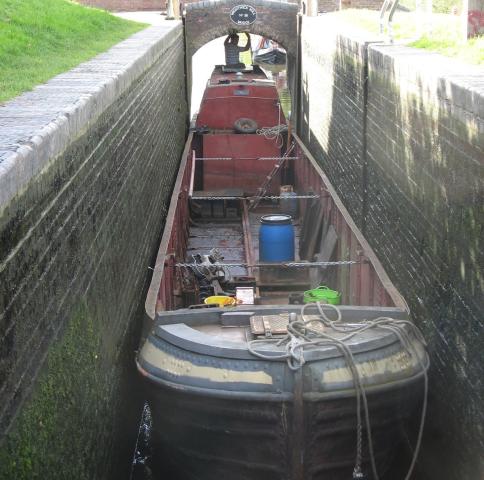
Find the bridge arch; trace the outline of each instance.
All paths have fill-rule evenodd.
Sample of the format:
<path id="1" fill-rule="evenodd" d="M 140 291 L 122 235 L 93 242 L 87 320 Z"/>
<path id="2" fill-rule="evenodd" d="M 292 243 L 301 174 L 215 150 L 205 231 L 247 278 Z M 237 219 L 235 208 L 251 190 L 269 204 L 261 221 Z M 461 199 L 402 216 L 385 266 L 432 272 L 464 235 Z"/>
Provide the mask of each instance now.
<path id="1" fill-rule="evenodd" d="M 186 12 L 184 17 L 186 46 L 186 60 L 188 79 L 188 87 L 190 92 L 192 82 L 191 61 L 194 54 L 198 49 L 212 40 L 227 35 L 232 32 L 247 32 L 263 36 L 272 39 L 284 47 L 287 53 L 288 84 L 292 99 L 295 98 L 296 73 L 298 41 L 298 4 L 282 2 L 277 0 L 205 0 L 186 5 Z M 252 7 L 256 13 L 256 20 L 250 25 L 239 26 L 232 21 L 230 15 L 233 9 L 240 5 Z"/>

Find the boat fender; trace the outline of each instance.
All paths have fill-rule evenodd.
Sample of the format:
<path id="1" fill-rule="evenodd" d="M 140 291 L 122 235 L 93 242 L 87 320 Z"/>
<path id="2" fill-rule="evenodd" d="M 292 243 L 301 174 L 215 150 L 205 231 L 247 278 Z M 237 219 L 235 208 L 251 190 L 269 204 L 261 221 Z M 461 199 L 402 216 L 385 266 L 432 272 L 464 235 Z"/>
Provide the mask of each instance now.
<path id="1" fill-rule="evenodd" d="M 256 133 L 258 126 L 256 121 L 252 119 L 248 118 L 238 118 L 234 123 L 234 129 L 236 133 L 249 134 Z"/>

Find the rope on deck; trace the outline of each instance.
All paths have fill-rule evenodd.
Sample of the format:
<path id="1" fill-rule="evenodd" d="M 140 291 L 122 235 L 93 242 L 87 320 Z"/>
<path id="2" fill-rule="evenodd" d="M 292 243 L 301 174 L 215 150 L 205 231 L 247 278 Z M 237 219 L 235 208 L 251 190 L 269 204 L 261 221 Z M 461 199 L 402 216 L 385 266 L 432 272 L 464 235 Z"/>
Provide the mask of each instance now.
<path id="1" fill-rule="evenodd" d="M 383 329 L 388 330 L 395 334 L 408 356 L 417 360 L 422 370 L 424 378 L 424 394 L 419 431 L 413 457 L 408 471 L 405 480 L 409 480 L 413 471 L 421 444 L 427 407 L 428 389 L 428 378 L 427 371 L 430 361 L 425 349 L 426 343 L 422 333 L 413 323 L 407 320 L 399 320 L 388 317 L 381 317 L 356 323 L 342 323 L 342 312 L 336 305 L 319 303 L 304 304 L 301 310 L 301 320 L 297 320 L 296 314 L 291 312 L 287 328 L 288 334 L 281 339 L 257 339 L 248 341 L 247 346 L 250 353 L 256 357 L 269 361 L 277 361 L 285 358 L 289 367 L 292 371 L 301 369 L 306 361 L 304 355 L 305 349 L 317 347 L 335 347 L 345 359 L 352 376 L 356 395 L 357 429 L 355 466 L 353 472 L 353 480 L 366 478 L 362 471 L 363 430 L 362 404 L 373 478 L 379 480 L 376 466 L 368 404 L 364 385 L 349 343 L 355 336 L 371 329 Z M 277 356 L 267 355 L 255 350 L 256 346 L 262 344 L 266 347 L 268 343 L 278 346 L 285 345 L 285 351 Z M 325 327 L 344 334 L 342 338 L 338 338 L 310 325 L 318 321 Z M 316 306 L 320 315 L 317 319 L 305 316 L 305 309 L 310 306 Z M 330 320 L 325 311 L 328 307 L 336 312 L 337 316 L 336 320 Z M 423 357 L 422 359 L 413 340 L 422 347 Z"/>

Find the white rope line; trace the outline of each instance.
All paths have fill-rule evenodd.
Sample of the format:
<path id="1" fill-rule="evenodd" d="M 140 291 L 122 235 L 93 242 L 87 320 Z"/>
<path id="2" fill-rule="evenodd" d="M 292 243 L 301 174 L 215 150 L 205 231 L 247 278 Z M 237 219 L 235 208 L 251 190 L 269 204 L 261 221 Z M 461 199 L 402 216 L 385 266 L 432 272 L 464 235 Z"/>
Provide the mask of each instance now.
<path id="1" fill-rule="evenodd" d="M 311 199 L 320 198 L 320 195 L 296 195 L 288 196 L 276 195 L 259 197 L 257 196 L 246 196 L 248 197 L 240 196 L 193 196 L 189 198 L 196 200 L 247 200 L 249 201 L 253 199 L 267 200 L 280 199 Z"/>
<path id="2" fill-rule="evenodd" d="M 352 374 L 356 397 L 357 421 L 356 455 L 353 479 L 361 479 L 365 477 L 362 471 L 362 435 L 363 425 L 361 411 L 362 404 L 372 471 L 374 480 L 379 480 L 376 464 L 372 437 L 368 403 L 364 386 L 352 352 L 348 342 L 354 337 L 368 330 L 377 328 L 389 330 L 395 334 L 407 355 L 417 360 L 424 376 L 424 393 L 419 430 L 413 457 L 408 471 L 404 480 L 409 480 L 413 471 L 421 445 L 427 408 L 428 388 L 428 378 L 427 371 L 429 364 L 429 359 L 425 349 L 426 343 L 420 330 L 411 322 L 407 320 L 399 320 L 389 317 L 379 317 L 373 320 L 364 320 L 360 322 L 350 324 L 342 323 L 342 315 L 340 310 L 336 305 L 316 303 L 306 304 L 301 308 L 301 320 L 297 320 L 295 313 L 290 315 L 290 319 L 287 329 L 287 335 L 280 339 L 259 339 L 247 341 L 247 347 L 250 353 L 259 358 L 270 361 L 286 360 L 289 368 L 295 370 L 302 368 L 306 361 L 304 354 L 305 348 L 317 346 L 332 346 L 338 349 L 344 358 Z M 256 351 L 256 345 L 262 345 L 272 344 L 278 347 L 285 345 L 285 351 L 276 356 L 269 355 Z M 311 328 L 309 323 L 320 322 L 323 326 L 345 334 L 342 338 L 338 338 L 325 332 Z M 310 306 L 317 306 L 320 318 L 308 318 L 305 314 L 305 310 Z M 324 310 L 329 307 L 337 314 L 336 320 L 331 320 Z M 422 359 L 411 337 L 423 348 L 424 358 Z"/>
<path id="3" fill-rule="evenodd" d="M 347 261 L 339 261 L 317 262 L 262 262 L 254 264 L 244 263 L 246 262 L 232 263 L 222 263 L 216 262 L 209 265 L 212 267 L 244 267 L 248 268 L 269 267 L 282 267 L 293 268 L 316 267 L 341 266 L 348 266 L 358 264 L 368 263 L 368 260 L 361 260 L 357 261 L 349 260 Z M 197 268 L 201 265 L 197 263 L 188 263 L 178 262 L 167 266 L 187 268 Z"/>
<path id="4" fill-rule="evenodd" d="M 281 124 L 271 127 L 262 127 L 256 131 L 257 135 L 263 136 L 267 139 L 272 140 L 276 140 L 276 144 L 280 149 L 283 145 L 283 140 L 282 133 L 287 132 L 288 128 L 287 125 Z"/>

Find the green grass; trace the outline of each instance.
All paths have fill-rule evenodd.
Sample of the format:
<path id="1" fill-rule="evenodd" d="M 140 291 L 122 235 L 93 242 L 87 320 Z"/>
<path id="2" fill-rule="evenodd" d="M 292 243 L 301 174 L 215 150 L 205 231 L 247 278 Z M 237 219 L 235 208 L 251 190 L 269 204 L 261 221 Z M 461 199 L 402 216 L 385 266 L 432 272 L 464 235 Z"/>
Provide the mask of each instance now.
<path id="1" fill-rule="evenodd" d="M 146 25 L 124 20 L 98 9 L 88 8 L 66 0 L 0 0 L 0 103 L 34 87 L 60 73 L 64 72 L 102 52 L 134 33 L 146 27 Z"/>
<path id="2" fill-rule="evenodd" d="M 431 17 L 431 32 L 419 37 L 417 25 L 417 18 L 415 13 L 398 11 L 394 16 L 393 27 L 395 42 L 403 43 L 409 46 L 439 53 L 469 63 L 484 65 L 484 36 L 476 37 L 465 42 L 462 40 L 461 21 L 459 17 L 448 14 L 434 13 Z M 334 16 L 340 21 L 352 26 L 375 34 L 379 33 L 379 11 L 349 9 L 329 14 Z"/>

